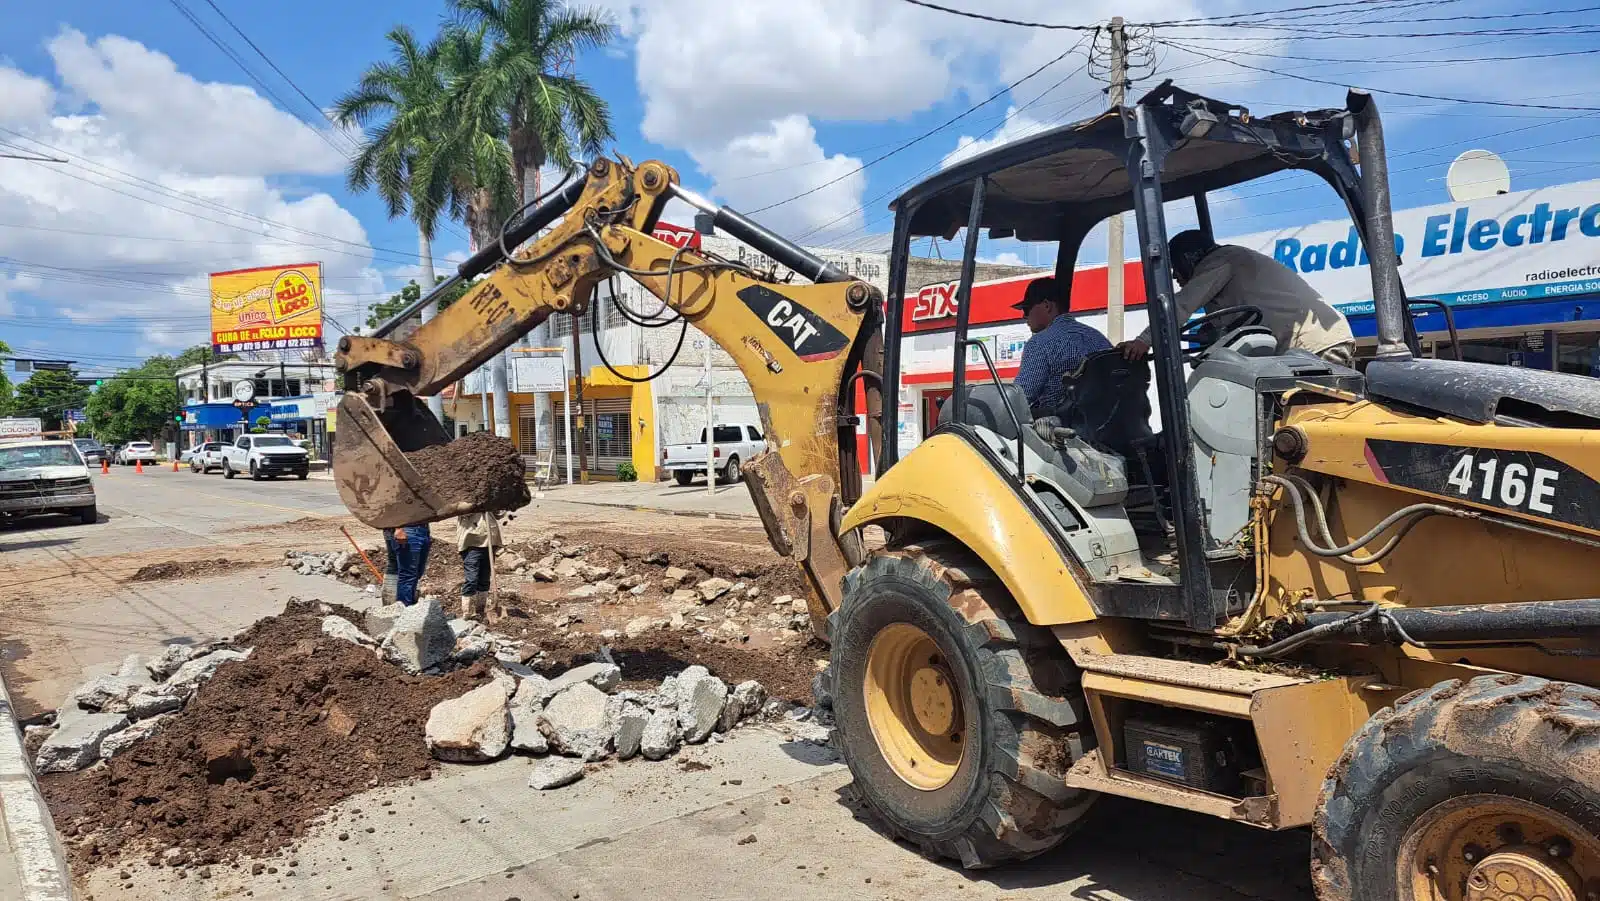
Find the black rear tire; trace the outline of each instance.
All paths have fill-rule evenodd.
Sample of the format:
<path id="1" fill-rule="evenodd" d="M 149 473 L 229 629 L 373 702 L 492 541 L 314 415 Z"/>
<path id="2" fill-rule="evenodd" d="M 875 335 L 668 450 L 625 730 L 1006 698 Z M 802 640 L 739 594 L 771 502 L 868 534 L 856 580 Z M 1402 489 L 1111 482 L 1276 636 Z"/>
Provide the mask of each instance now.
<path id="1" fill-rule="evenodd" d="M 741 478 L 742 474 L 739 468 L 739 459 L 737 455 L 732 455 L 725 466 L 722 476 L 722 481 L 727 484 L 731 484 L 737 481 Z"/>
<path id="2" fill-rule="evenodd" d="M 97 506 L 92 504 L 87 506 L 78 508 L 76 512 L 80 523 L 86 525 L 97 523 Z"/>
<path id="3" fill-rule="evenodd" d="M 845 602 L 830 616 L 831 660 L 825 683 L 837 721 L 836 739 L 862 798 L 892 832 L 931 856 L 957 859 L 968 869 L 1030 858 L 1057 845 L 1079 824 L 1097 795 L 1065 786 L 1065 772 L 1095 742 L 1079 689 L 1077 669 L 1050 633 L 1027 623 L 1004 588 L 990 572 L 958 546 L 943 543 L 879 553 L 845 577 Z M 965 725 L 961 758 L 949 782 L 931 791 L 914 786 L 898 775 L 873 734 L 864 682 L 875 636 L 899 622 L 917 627 L 937 644 L 959 698 Z"/>
<path id="4" fill-rule="evenodd" d="M 236 473 L 232 470 L 231 465 L 228 461 L 224 461 L 222 466 L 223 470 L 224 479 L 233 479 Z"/>
<path id="5" fill-rule="evenodd" d="M 1443 682 L 1412 694 L 1374 715 L 1348 744 L 1323 784 L 1313 830 L 1312 877 L 1319 901 L 1391 901 L 1408 896 L 1399 883 L 1412 872 L 1405 862 L 1419 858 L 1414 843 L 1427 844 L 1428 823 L 1481 802 L 1545 811 L 1551 825 L 1565 819 L 1577 832 L 1600 837 L 1600 691 L 1572 684 L 1509 674 Z M 1447 898 L 1465 897 L 1462 853 L 1438 855 L 1446 868 L 1440 878 Z M 1477 852 L 1481 861 L 1500 850 L 1481 835 L 1494 836 L 1491 828 L 1474 833 L 1486 846 Z M 1526 838 L 1543 842 L 1563 830 L 1554 825 Z M 1507 838 L 1512 848 L 1522 839 Z"/>
<path id="6" fill-rule="evenodd" d="M 692 484 L 694 474 L 692 471 L 680 470 L 675 470 L 673 473 L 677 485 L 686 487 Z"/>
<path id="7" fill-rule="evenodd" d="M 295 474 L 298 480 L 306 480 L 308 477 L 308 472 L 303 472 Z"/>

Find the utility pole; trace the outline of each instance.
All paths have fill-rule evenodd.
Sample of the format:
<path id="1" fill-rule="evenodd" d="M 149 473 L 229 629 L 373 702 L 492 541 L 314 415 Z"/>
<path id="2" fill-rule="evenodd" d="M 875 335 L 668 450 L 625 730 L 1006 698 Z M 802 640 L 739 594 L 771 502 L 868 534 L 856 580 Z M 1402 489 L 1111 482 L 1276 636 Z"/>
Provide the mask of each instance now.
<path id="1" fill-rule="evenodd" d="M 1124 218 L 1121 212 L 1108 218 L 1107 273 L 1107 337 L 1112 344 L 1120 344 L 1124 339 Z M 1110 107 L 1116 109 L 1124 105 L 1127 76 L 1127 59 L 1123 18 L 1119 16 L 1112 19 L 1109 29 L 1111 56 L 1109 96 Z"/>
<path id="2" fill-rule="evenodd" d="M 419 232 L 419 245 L 422 278 L 419 282 L 419 288 L 424 296 L 432 293 L 436 285 L 436 281 L 431 250 L 431 242 L 428 236 Z M 444 421 L 444 411 L 443 398 L 436 394 L 426 399 L 429 410 L 442 425 Z M 438 314 L 438 303 L 435 301 L 424 306 L 421 311 L 421 322 L 425 325 Z"/>
<path id="3" fill-rule="evenodd" d="M 704 365 L 706 426 L 705 427 L 707 463 L 707 477 L 708 495 L 714 496 L 716 483 L 715 452 L 715 422 L 713 396 L 712 343 L 708 335 L 703 338 L 705 342 Z"/>
<path id="4" fill-rule="evenodd" d="M 574 359 L 574 379 L 575 391 L 578 407 L 578 420 L 579 474 L 578 480 L 580 484 L 588 484 L 588 463 L 587 456 L 589 432 L 583 390 L 584 385 L 581 346 L 582 317 L 574 315 L 572 338 Z"/>

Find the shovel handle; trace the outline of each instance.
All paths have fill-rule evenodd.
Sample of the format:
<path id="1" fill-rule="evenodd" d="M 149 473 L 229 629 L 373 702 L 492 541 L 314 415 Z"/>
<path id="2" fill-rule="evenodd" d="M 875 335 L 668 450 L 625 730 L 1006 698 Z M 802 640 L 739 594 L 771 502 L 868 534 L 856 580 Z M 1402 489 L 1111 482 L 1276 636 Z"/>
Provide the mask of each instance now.
<path id="1" fill-rule="evenodd" d="M 344 526 L 340 526 L 341 531 L 364 562 L 372 573 L 375 579 L 381 584 L 383 580 L 383 575 L 376 567 Z"/>

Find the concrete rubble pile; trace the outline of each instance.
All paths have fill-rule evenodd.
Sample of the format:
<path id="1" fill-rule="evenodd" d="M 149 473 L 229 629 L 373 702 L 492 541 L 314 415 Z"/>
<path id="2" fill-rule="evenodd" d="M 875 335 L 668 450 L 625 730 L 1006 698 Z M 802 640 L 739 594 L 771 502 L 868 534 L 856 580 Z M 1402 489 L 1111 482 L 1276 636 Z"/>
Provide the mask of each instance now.
<path id="1" fill-rule="evenodd" d="M 56 712 L 34 762 L 38 773 L 62 773 L 80 770 L 122 751 L 155 732 L 166 717 L 183 708 L 203 683 L 213 677 L 224 664 L 248 658 L 252 649 L 234 647 L 224 641 L 192 646 L 175 645 L 148 661 L 135 654 L 126 658 L 117 673 L 95 677 L 74 689 Z"/>
<path id="2" fill-rule="evenodd" d="M 324 575 L 334 579 L 347 575 L 360 575 L 367 570 L 360 557 L 350 550 L 326 553 L 290 550 L 285 552 L 283 565 L 292 569 L 302 575 Z M 382 559 L 381 555 L 373 558 L 375 563 Z M 375 552 L 369 549 L 369 557 Z"/>
<path id="3" fill-rule="evenodd" d="M 620 690 L 622 672 L 614 663 L 596 662 L 574 667 L 551 680 L 517 664 L 507 664 L 493 683 L 436 705 L 428 719 L 425 740 L 431 753 L 439 759 L 458 762 L 488 762 L 515 751 L 547 758 L 533 769 L 528 785 L 541 790 L 563 787 L 583 778 L 584 764 L 614 759 L 625 761 L 637 757 L 658 762 L 673 756 L 684 746 L 722 740 L 720 735 L 746 722 L 767 718 L 782 722 L 792 738 L 826 744 L 832 731 L 810 721 L 818 715 L 806 707 L 792 708 L 783 701 L 770 701 L 762 685 L 750 680 L 731 687 L 702 666 L 692 666 L 666 679 L 653 691 Z"/>

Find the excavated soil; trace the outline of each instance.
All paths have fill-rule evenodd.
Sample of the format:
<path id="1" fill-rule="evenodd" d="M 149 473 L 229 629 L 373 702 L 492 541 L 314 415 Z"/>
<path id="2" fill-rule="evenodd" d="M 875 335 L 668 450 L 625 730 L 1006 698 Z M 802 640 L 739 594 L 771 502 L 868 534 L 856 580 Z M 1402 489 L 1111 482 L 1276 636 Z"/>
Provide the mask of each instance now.
<path id="1" fill-rule="evenodd" d="M 218 558 L 200 560 L 166 561 L 149 564 L 141 567 L 124 581 L 130 582 L 148 582 L 205 576 L 245 568 L 267 565 L 268 561 L 246 561 Z"/>
<path id="2" fill-rule="evenodd" d="M 405 455 L 422 479 L 423 484 L 431 486 L 444 498 L 467 500 L 476 510 L 509 511 L 526 506 L 532 499 L 525 479 L 526 468 L 513 442 L 488 432 L 476 432 L 442 445 L 433 445 Z"/>
<path id="3" fill-rule="evenodd" d="M 179 848 L 176 864 L 198 866 L 275 852 L 293 843 L 331 804 L 378 785 L 429 776 L 435 764 L 424 746 L 424 725 L 431 707 L 488 680 L 485 664 L 438 677 L 412 676 L 376 658 L 371 650 L 321 635 L 318 603 L 291 600 L 282 614 L 262 620 L 237 639 L 239 646 L 255 648 L 248 660 L 223 665 L 183 711 L 172 716 L 150 737 L 102 765 L 77 773 L 46 776 L 40 779 L 55 820 L 68 842 L 73 865 L 80 873 L 129 855 L 149 853 L 153 864 L 175 865 L 162 857 L 169 848 Z M 359 613 L 335 605 L 332 611 L 360 623 Z"/>

